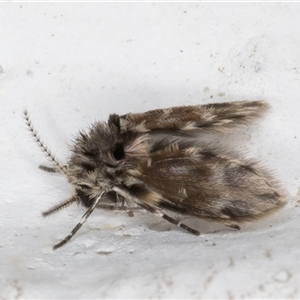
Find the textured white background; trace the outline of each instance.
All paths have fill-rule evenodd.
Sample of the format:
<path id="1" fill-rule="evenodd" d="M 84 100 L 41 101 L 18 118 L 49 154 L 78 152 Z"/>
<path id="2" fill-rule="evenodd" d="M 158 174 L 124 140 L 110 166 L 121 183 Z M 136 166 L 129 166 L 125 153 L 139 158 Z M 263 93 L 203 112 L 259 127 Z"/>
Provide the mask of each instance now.
<path id="1" fill-rule="evenodd" d="M 300 211 L 297 205 L 297 194 L 300 183 L 300 34 L 300 4 L 292 3 L 84 3 L 0 3 L 0 191 L 0 298 L 200 298 L 300 298 Z M 66 246 L 54 252 L 51 246 L 69 233 L 85 210 L 75 205 L 48 218 L 42 218 L 41 212 L 71 195 L 71 188 L 62 176 L 38 170 L 37 165 L 48 162 L 27 131 L 22 116 L 22 109 L 27 108 L 42 138 L 61 161 L 65 164 L 69 153 L 67 145 L 76 132 L 96 120 L 106 120 L 109 114 L 144 111 L 160 107 L 253 99 L 266 99 L 273 107 L 263 120 L 245 128 L 234 136 L 223 138 L 222 142 L 231 142 L 234 148 L 260 160 L 271 169 L 287 190 L 289 204 L 270 218 L 253 224 L 244 224 L 239 232 L 214 224 L 190 220 L 203 234 L 197 238 L 146 213 L 137 213 L 132 219 L 123 213 L 95 211 L 81 230 Z"/>

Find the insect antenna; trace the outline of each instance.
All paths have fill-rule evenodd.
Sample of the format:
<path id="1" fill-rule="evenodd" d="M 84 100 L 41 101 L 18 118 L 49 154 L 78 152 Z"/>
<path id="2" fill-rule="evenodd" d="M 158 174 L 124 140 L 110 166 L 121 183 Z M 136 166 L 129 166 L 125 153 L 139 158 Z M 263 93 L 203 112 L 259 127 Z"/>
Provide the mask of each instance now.
<path id="1" fill-rule="evenodd" d="M 57 244 L 53 246 L 54 251 L 55 250 L 60 247 L 67 243 L 81 227 L 86 221 L 96 207 L 105 191 L 102 191 L 100 195 L 96 199 L 92 206 L 90 207 L 89 208 L 82 217 L 80 221 L 73 229 L 70 234 Z"/>
<path id="2" fill-rule="evenodd" d="M 31 121 L 27 110 L 25 109 L 23 113 L 24 113 L 24 117 L 29 130 L 34 138 L 38 145 L 47 156 L 56 166 L 60 172 L 64 174 L 68 177 L 67 170 L 67 168 L 62 165 L 55 157 L 41 139 L 38 134 L 33 125 Z"/>
<path id="3" fill-rule="evenodd" d="M 76 196 L 74 196 L 61 203 L 54 206 L 48 210 L 42 213 L 43 216 L 47 216 L 56 212 L 68 206 L 77 201 L 78 201 L 78 197 Z"/>
<path id="4" fill-rule="evenodd" d="M 55 168 L 42 165 L 40 165 L 39 168 L 40 169 L 47 172 L 52 173 L 56 173 L 59 171 Z"/>

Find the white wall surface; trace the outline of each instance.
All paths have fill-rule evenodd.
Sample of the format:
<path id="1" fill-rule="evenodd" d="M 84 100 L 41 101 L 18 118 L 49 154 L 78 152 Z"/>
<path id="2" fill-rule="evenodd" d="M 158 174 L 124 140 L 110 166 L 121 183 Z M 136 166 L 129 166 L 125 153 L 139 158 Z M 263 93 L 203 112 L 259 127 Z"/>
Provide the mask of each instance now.
<path id="1" fill-rule="evenodd" d="M 0 3 L 0 190 L 0 299 L 30 299 L 131 298 L 300 298 L 300 211 L 297 205 L 297 194 L 300 181 L 300 17 L 300 3 L 23 3 Z M 198 237 L 194 237 L 146 212 L 136 213 L 132 219 L 125 213 L 95 211 L 84 226 L 65 247 L 52 251 L 52 246 L 69 233 L 86 209 L 75 205 L 47 218 L 41 217 L 41 212 L 71 195 L 71 188 L 63 176 L 44 172 L 37 168 L 39 164 L 47 164 L 47 159 L 34 142 L 26 128 L 21 112 L 27 108 L 39 134 L 52 151 L 64 164 L 67 160 L 72 136 L 96 120 L 106 120 L 110 113 L 136 112 L 171 106 L 254 99 L 265 99 L 272 107 L 264 119 L 223 140 L 232 143 L 233 148 L 261 161 L 272 170 L 287 191 L 289 203 L 274 215 L 262 221 L 244 224 L 239 232 L 211 223 L 192 220 L 203 234 Z"/>

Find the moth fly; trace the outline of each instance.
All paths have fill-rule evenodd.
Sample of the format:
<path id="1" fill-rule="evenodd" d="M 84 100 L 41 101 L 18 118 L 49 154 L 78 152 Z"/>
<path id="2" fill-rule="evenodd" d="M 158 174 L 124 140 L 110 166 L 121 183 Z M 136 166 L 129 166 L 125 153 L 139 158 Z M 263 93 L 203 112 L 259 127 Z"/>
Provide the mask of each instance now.
<path id="1" fill-rule="evenodd" d="M 200 235 L 198 231 L 186 225 L 168 214 L 175 213 L 219 222 L 238 230 L 240 222 L 258 219 L 283 206 L 286 202 L 279 185 L 269 173 L 256 162 L 243 159 L 237 155 L 219 148 L 213 148 L 199 138 L 203 133 L 226 132 L 241 124 L 246 124 L 261 115 L 269 105 L 263 101 L 237 101 L 237 102 L 175 107 L 153 110 L 143 113 L 129 113 L 121 116 L 114 114 L 109 116 L 108 122 L 95 122 L 87 132 L 80 131 L 71 147 L 71 155 L 66 165 L 60 163 L 40 138 L 31 121 L 27 109 L 23 112 L 28 127 L 39 146 L 53 163 L 53 167 L 39 166 L 46 171 L 63 173 L 75 190 L 75 194 L 65 201 L 44 212 L 45 217 L 75 202 L 83 204 L 88 209 L 69 235 L 52 248 L 57 249 L 69 241 L 96 208 L 126 210 L 136 210 L 143 209 L 155 214 L 193 234 Z"/>

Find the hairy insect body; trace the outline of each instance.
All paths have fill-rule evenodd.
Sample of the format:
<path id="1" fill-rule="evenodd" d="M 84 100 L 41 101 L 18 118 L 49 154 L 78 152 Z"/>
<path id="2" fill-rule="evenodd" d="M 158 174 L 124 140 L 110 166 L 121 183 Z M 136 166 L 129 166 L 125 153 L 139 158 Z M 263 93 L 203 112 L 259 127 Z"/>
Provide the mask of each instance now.
<path id="1" fill-rule="evenodd" d="M 96 122 L 87 133 L 81 132 L 75 140 L 71 149 L 72 155 L 65 168 L 58 162 L 40 140 L 29 119 L 27 112 L 25 114 L 28 126 L 44 151 L 52 160 L 58 170 L 66 175 L 69 182 L 76 188 L 76 195 L 45 213 L 49 214 L 76 201 L 80 202 L 89 208 L 80 222 L 66 238 L 53 248 L 57 248 L 68 242 L 96 207 L 119 206 L 127 207 L 132 204 L 156 214 L 168 221 L 194 234 L 200 233 L 168 215 L 167 211 L 221 222 L 228 226 L 239 229 L 238 222 L 259 218 L 282 206 L 285 200 L 276 181 L 257 163 L 241 159 L 238 155 L 217 148 L 213 149 L 197 139 L 203 132 L 225 132 L 237 125 L 245 123 L 260 115 L 267 106 L 264 101 L 240 102 L 210 104 L 201 106 L 176 107 L 163 110 L 155 110 L 141 114 L 111 115 L 107 123 Z"/>

